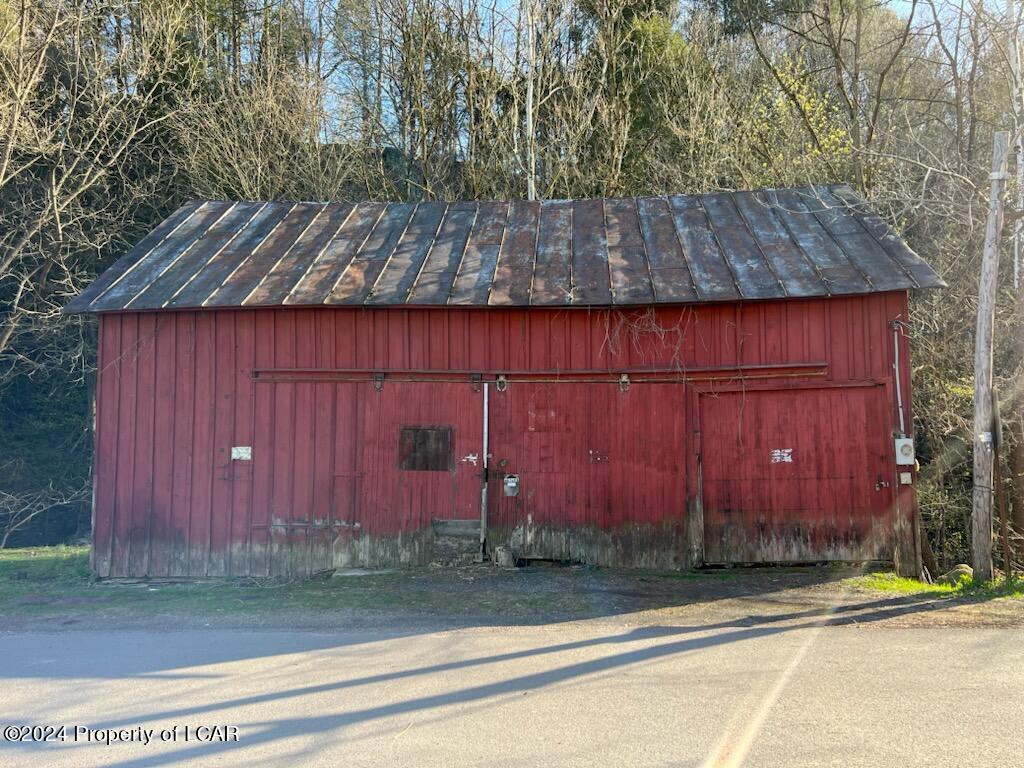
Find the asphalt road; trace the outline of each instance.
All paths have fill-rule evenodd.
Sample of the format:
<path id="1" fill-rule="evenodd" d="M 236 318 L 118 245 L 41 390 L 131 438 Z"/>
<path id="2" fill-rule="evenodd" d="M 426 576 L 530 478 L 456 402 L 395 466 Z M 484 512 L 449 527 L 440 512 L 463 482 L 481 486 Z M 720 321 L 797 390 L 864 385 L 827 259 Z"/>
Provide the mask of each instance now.
<path id="1" fill-rule="evenodd" d="M 788 766 L 1024 766 L 1020 726 L 1024 719 L 1024 632 L 1019 629 L 926 629 L 778 624 L 707 628 L 627 626 L 603 621 L 534 627 L 495 627 L 406 634 L 202 630 L 0 634 L 0 724 L 68 726 L 65 742 L 0 744 L 0 766 L 320 765 L 327 766 Z M 152 742 L 86 743 L 116 733 L 122 737 L 151 735 Z M 216 726 L 236 726 L 238 740 L 207 743 L 196 738 L 231 738 L 230 730 L 200 730 Z M 75 725 L 106 732 L 75 734 Z"/>

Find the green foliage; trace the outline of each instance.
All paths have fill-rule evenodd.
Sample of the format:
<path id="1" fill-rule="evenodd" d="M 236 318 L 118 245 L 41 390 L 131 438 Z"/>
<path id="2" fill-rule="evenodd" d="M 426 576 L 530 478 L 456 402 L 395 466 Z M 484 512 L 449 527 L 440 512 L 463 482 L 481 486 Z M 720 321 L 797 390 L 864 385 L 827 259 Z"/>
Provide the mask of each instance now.
<path id="1" fill-rule="evenodd" d="M 970 575 L 964 575 L 954 584 L 927 583 L 886 572 L 877 572 L 851 579 L 850 584 L 855 587 L 876 591 L 904 595 L 930 594 L 961 597 L 975 599 L 990 599 L 1002 597 L 1017 598 L 1024 598 L 1024 580 L 1016 579 L 1008 581 L 1000 579 L 988 582 L 976 582 Z"/>
<path id="2" fill-rule="evenodd" d="M 766 185 L 817 183 L 848 179 L 852 145 L 849 132 L 831 101 L 819 91 L 798 56 L 783 55 L 777 65 L 777 79 L 765 82 L 761 87 L 752 108 L 745 116 L 744 132 L 752 137 L 752 148 L 760 162 L 761 182 Z"/>

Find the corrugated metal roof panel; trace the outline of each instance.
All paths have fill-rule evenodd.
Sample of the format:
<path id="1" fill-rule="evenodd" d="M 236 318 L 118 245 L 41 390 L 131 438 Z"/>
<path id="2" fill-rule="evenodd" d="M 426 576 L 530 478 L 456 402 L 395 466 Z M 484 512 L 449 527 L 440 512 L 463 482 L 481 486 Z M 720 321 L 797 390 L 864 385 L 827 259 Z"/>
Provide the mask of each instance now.
<path id="1" fill-rule="evenodd" d="M 373 305 L 614 306 L 838 295 L 945 286 L 941 279 L 847 184 L 705 195 L 533 202 L 315 203 L 192 202 L 180 208 L 64 308 L 66 313 L 175 308 L 341 304 Z"/>

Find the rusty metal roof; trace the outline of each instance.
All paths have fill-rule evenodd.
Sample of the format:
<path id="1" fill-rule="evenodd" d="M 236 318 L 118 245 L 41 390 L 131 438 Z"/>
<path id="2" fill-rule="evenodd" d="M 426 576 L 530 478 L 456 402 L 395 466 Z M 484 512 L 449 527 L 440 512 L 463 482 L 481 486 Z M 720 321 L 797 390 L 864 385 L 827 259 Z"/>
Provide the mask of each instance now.
<path id="1" fill-rule="evenodd" d="M 193 201 L 178 209 L 63 309 L 68 313 L 212 307 L 334 305 L 612 306 L 841 295 L 945 286 L 943 280 L 846 185 L 834 185 L 701 195 L 529 202 L 314 203 Z"/>

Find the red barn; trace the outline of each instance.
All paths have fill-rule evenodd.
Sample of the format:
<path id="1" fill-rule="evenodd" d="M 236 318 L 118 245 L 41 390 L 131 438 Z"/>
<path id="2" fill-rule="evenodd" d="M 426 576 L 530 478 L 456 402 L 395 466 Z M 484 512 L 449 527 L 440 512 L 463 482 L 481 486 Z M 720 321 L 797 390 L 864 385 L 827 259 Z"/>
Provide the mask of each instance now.
<path id="1" fill-rule="evenodd" d="M 94 568 L 99 576 L 293 575 L 334 567 L 454 562 L 495 554 L 649 568 L 687 568 L 704 564 L 883 560 L 910 569 L 918 558 L 907 334 L 907 291 L 943 285 L 937 275 L 845 186 L 649 198 L 530 202 L 313 203 L 191 202 L 175 212 L 68 306 L 66 312 L 100 314 L 94 481 Z"/>

